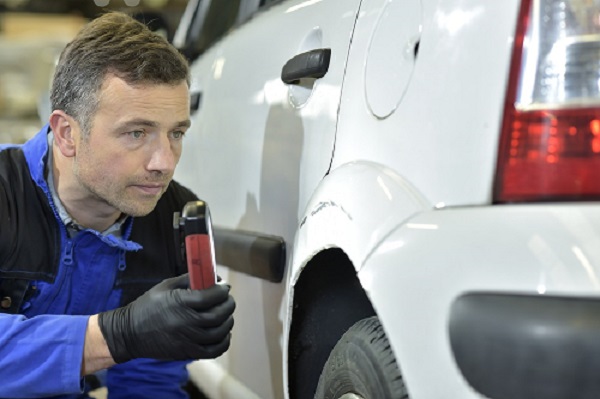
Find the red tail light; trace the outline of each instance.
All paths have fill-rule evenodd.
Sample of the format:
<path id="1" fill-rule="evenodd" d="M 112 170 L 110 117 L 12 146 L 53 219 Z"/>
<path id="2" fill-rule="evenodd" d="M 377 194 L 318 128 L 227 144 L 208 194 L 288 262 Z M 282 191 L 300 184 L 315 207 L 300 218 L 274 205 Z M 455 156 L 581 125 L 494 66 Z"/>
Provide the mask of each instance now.
<path id="1" fill-rule="evenodd" d="M 600 3 L 596 1 L 583 2 L 576 0 L 524 0 L 520 12 L 507 93 L 499 152 L 494 195 L 494 202 L 600 199 Z"/>

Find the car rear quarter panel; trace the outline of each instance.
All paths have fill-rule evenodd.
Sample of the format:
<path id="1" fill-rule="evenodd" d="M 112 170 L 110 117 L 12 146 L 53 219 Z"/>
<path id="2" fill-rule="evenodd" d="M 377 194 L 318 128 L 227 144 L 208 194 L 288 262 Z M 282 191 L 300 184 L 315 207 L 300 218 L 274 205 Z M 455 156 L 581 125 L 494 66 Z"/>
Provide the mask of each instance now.
<path id="1" fill-rule="evenodd" d="M 451 205 L 484 204 L 490 202 L 506 86 L 519 4 L 519 0 L 497 1 L 464 0 L 458 1 L 421 0 L 422 28 L 418 50 L 411 79 L 395 112 L 383 119 L 375 117 L 367 105 L 365 72 L 371 60 L 371 49 L 381 16 L 389 12 L 396 13 L 399 34 L 377 35 L 375 40 L 386 41 L 390 52 L 406 50 L 407 43 L 399 41 L 403 20 L 402 7 L 384 7 L 387 2 L 380 0 L 363 0 L 349 56 L 340 109 L 333 168 L 355 160 L 368 160 L 385 165 L 395 170 L 420 191 L 430 202 Z M 380 96 L 399 96 L 399 93 L 390 93 L 386 80 L 394 79 L 394 75 L 380 74 Z M 369 89 L 372 96 L 377 89 Z M 378 48 L 385 44 L 377 43 Z"/>

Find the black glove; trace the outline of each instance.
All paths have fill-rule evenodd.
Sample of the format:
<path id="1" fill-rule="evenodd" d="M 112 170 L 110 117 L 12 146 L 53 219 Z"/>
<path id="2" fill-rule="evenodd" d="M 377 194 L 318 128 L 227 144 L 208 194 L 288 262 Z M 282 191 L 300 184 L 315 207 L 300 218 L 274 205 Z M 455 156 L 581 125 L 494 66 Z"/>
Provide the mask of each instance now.
<path id="1" fill-rule="evenodd" d="M 182 360 L 216 358 L 229 348 L 235 303 L 229 292 L 229 286 L 218 284 L 205 290 L 190 290 L 188 274 L 165 280 L 154 287 L 126 306 L 98 314 L 98 323 L 114 361 L 120 363 L 136 358 L 151 358 L 163 360 Z"/>

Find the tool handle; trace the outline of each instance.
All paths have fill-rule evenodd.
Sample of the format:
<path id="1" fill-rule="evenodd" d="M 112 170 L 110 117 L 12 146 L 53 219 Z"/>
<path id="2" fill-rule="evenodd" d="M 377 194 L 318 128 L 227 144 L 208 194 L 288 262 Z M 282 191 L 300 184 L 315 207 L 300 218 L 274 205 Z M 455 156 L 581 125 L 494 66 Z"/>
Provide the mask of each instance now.
<path id="1" fill-rule="evenodd" d="M 190 279 L 190 287 L 195 290 L 208 288 L 216 283 L 216 278 L 213 257 L 211 241 L 208 234 L 192 234 L 185 237 L 187 265 Z"/>

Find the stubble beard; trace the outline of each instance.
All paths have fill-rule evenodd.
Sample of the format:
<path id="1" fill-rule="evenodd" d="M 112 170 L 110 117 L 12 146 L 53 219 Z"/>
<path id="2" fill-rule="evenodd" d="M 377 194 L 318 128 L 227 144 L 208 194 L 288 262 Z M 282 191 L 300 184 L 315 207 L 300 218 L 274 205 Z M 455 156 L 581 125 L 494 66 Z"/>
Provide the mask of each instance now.
<path id="1" fill-rule="evenodd" d="M 75 157 L 73 167 L 73 173 L 78 182 L 96 201 L 109 205 L 124 214 L 135 217 L 145 216 L 154 210 L 158 201 L 162 196 L 166 190 L 171 179 L 163 179 L 160 181 L 165 181 L 165 186 L 161 193 L 153 198 L 149 198 L 137 199 L 127 193 L 127 188 L 134 189 L 132 185 L 139 184 L 136 180 L 123 183 L 106 174 L 99 173 L 89 163 L 79 159 L 79 157 Z"/>

